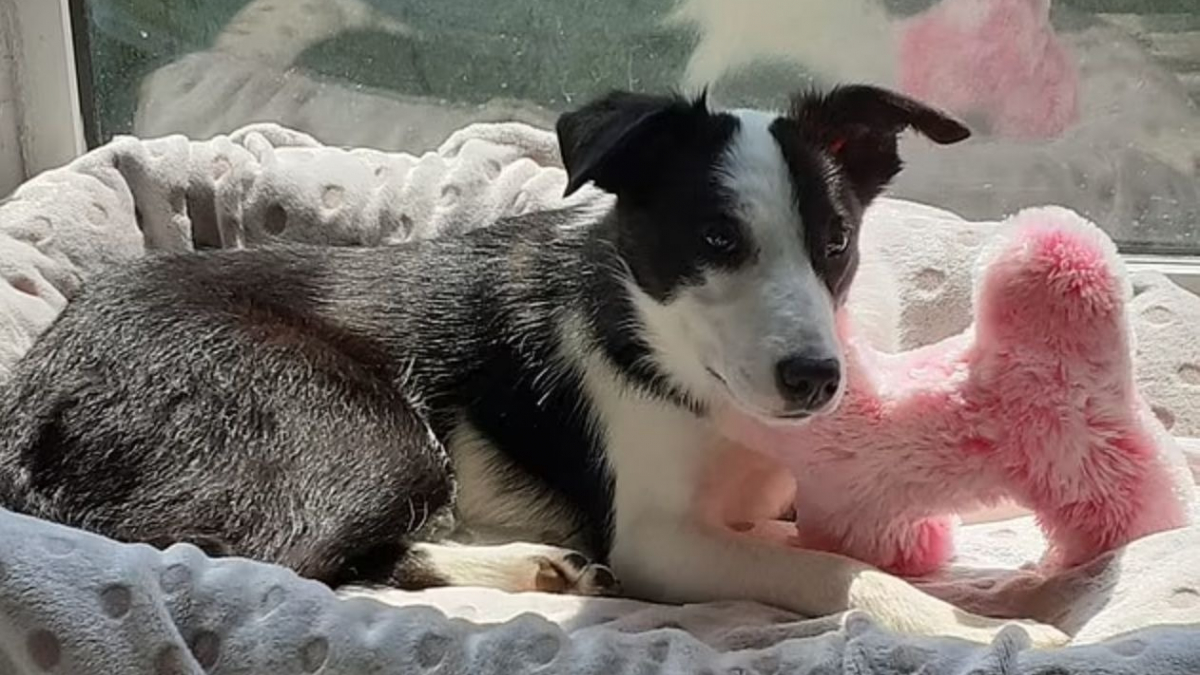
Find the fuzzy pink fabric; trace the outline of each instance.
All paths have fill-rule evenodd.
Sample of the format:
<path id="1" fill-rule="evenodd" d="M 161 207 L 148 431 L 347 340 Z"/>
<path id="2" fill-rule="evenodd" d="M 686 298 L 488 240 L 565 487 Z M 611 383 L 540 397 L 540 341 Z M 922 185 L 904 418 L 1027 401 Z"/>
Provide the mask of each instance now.
<path id="1" fill-rule="evenodd" d="M 846 346 L 847 389 L 838 410 L 799 427 L 765 427 L 735 413 L 721 416 L 729 437 L 785 460 L 796 476 L 797 545 L 849 555 L 903 576 L 919 576 L 939 570 L 952 556 L 953 515 L 1009 497 L 1036 512 L 1052 547 L 1043 563 L 1053 567 L 1074 566 L 1139 537 L 1187 523 L 1184 483 L 1167 459 L 1173 442 L 1135 390 L 1126 304 L 1129 289 L 1114 245 L 1098 228 L 1063 208 L 1043 208 L 1019 213 L 984 257 L 976 283 L 977 322 L 971 330 L 932 346 L 895 355 L 876 352 L 854 336 L 850 320 L 843 316 L 842 331 Z"/>
<path id="2" fill-rule="evenodd" d="M 986 120 L 994 135 L 1027 139 L 1056 137 L 1078 119 L 1079 75 L 1072 55 L 1056 35 L 1049 19 L 1050 0 L 943 0 L 928 11 L 899 23 L 899 87 L 906 93 L 963 116 Z"/>

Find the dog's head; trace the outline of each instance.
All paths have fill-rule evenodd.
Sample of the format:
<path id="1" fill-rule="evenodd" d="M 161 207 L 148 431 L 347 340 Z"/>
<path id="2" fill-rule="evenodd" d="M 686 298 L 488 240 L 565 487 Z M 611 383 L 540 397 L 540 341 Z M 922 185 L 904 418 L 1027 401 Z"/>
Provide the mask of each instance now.
<path id="1" fill-rule="evenodd" d="M 967 139 L 968 129 L 942 113 L 894 93 L 869 86 L 848 86 L 823 94 L 798 94 L 786 115 L 745 110 L 710 111 L 703 94 L 697 100 L 617 92 L 560 117 L 557 130 L 569 181 L 568 195 L 589 181 L 617 196 L 615 246 L 628 271 L 634 303 L 656 363 L 686 394 L 708 404 L 730 400 L 746 412 L 765 419 L 800 419 L 833 405 L 840 391 L 842 351 L 834 327 L 835 310 L 843 302 L 857 267 L 857 238 L 863 211 L 901 168 L 897 147 L 899 133 L 910 127 L 941 144 Z"/>

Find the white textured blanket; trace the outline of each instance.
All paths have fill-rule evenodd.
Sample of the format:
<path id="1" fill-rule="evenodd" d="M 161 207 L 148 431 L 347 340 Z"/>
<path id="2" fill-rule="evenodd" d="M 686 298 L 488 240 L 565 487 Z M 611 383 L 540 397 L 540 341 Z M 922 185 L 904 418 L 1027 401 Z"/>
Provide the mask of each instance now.
<path id="1" fill-rule="evenodd" d="M 1018 632 L 989 647 L 893 636 L 873 627 L 869 620 L 806 619 L 745 603 L 669 608 L 633 602 L 462 589 L 366 593 L 401 610 L 370 600 L 342 598 L 277 568 L 238 560 L 210 561 L 187 545 L 158 553 L 0 511 L 0 673 L 129 673 L 596 672 L 1035 673 L 1200 673 L 1200 613 L 1200 529 L 1190 529 L 1153 536 L 1079 570 L 1044 581 L 1017 569 L 1040 554 L 1041 540 L 1028 518 L 968 526 L 956 571 L 926 585 L 931 591 L 976 609 L 1048 619 L 1076 634 L 1076 647 L 1046 652 L 1025 652 Z M 499 216 L 558 206 L 564 181 L 552 135 L 517 124 L 469 126 L 424 158 L 322 147 L 309 137 L 267 124 L 205 142 L 122 139 L 30 182 L 0 210 L 0 378 L 92 272 L 155 251 L 210 246 L 249 246 L 279 238 L 296 241 L 378 245 L 478 226 Z M 856 313 L 871 316 L 877 345 L 907 348 L 962 330 L 970 319 L 969 264 L 995 224 L 966 222 L 941 210 L 886 200 L 870 212 L 863 246 L 870 261 L 852 300 Z M 1153 274 L 1135 278 L 1134 319 L 1139 346 L 1139 381 L 1160 418 L 1181 435 L 1200 435 L 1200 347 L 1190 335 L 1200 323 L 1200 300 Z M 608 197 L 585 190 L 572 199 L 603 205 Z"/>

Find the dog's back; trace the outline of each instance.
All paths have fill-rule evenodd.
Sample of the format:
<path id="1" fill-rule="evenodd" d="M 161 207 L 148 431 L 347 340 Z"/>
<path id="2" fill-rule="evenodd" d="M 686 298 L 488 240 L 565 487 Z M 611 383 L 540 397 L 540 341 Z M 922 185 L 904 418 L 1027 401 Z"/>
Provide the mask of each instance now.
<path id="1" fill-rule="evenodd" d="M 444 456 L 422 442 L 399 448 L 409 439 L 427 439 L 425 426 L 389 379 L 383 345 L 339 322 L 328 301 L 335 266 L 355 265 L 359 253 L 281 249 L 153 259 L 98 279 L 75 299 L 17 367 L 0 404 L 5 431 L 0 437 L 0 500 L 16 510 L 128 540 L 161 544 L 187 540 L 213 553 L 236 553 L 274 560 L 335 584 L 345 567 L 386 566 L 399 552 L 371 551 L 383 526 L 388 537 L 421 527 L 450 501 Z M 352 501 L 395 522 L 355 523 L 324 517 Z M 329 539 L 364 542 L 358 562 L 304 543 Z M 377 489 L 384 478 L 398 489 Z M 367 578 L 391 572 L 363 570 Z"/>
<path id="2" fill-rule="evenodd" d="M 452 526 L 454 481 L 443 439 L 453 434 L 463 410 L 491 396 L 510 402 L 518 393 L 515 359 L 551 362 L 557 333 L 552 317 L 580 291 L 582 274 L 552 284 L 565 258 L 577 260 L 584 232 L 567 226 L 577 214 L 565 211 L 535 214 L 459 236 L 376 249 L 288 247 L 151 258 L 92 280 L 19 363 L 0 396 L 0 505 L 123 540 L 165 545 L 188 541 L 213 554 L 232 554 L 275 562 L 329 583 L 380 582 L 404 586 L 434 584 L 427 570 L 404 564 L 411 542 L 443 537 Z M 579 394 L 561 386 L 553 400 L 577 410 Z M 563 476 L 579 480 L 569 465 Z"/>

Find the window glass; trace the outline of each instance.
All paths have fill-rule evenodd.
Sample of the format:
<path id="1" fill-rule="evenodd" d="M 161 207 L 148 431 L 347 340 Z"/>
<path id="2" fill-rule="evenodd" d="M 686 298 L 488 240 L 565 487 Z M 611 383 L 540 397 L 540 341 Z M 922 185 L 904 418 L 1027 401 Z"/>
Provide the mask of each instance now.
<path id="1" fill-rule="evenodd" d="M 657 91 L 709 87 L 713 101 L 730 106 L 781 106 L 796 89 L 854 81 L 887 85 L 948 109 L 968 121 L 977 135 L 965 145 L 935 149 L 918 141 L 905 140 L 907 165 L 891 193 L 982 219 L 1001 217 L 1025 206 L 1052 203 L 1073 207 L 1104 226 L 1129 252 L 1200 253 L 1200 3 L 1195 0 L 445 0 L 74 0 L 85 105 L 93 144 L 123 133 L 153 136 L 176 132 L 202 138 L 268 119 L 306 131 L 327 143 L 419 152 L 434 148 L 454 129 L 475 121 L 520 121 L 549 127 L 558 111 L 612 88 Z"/>

